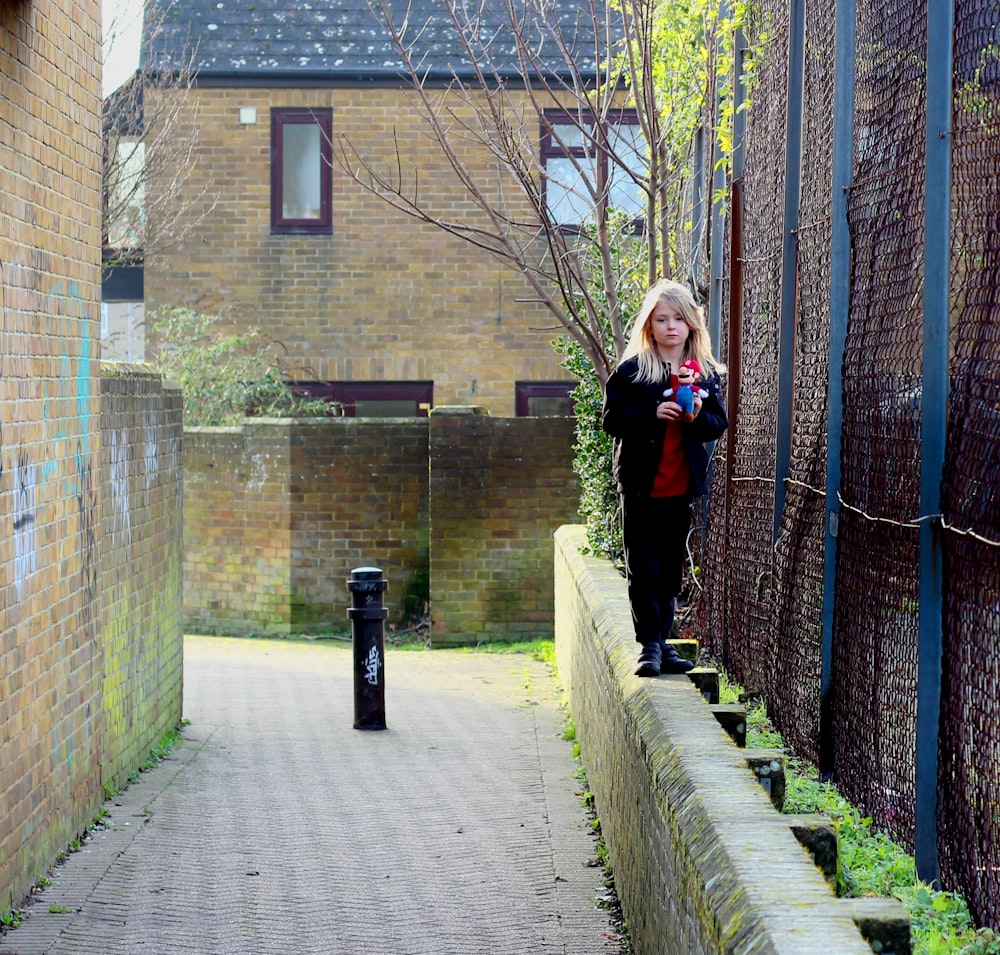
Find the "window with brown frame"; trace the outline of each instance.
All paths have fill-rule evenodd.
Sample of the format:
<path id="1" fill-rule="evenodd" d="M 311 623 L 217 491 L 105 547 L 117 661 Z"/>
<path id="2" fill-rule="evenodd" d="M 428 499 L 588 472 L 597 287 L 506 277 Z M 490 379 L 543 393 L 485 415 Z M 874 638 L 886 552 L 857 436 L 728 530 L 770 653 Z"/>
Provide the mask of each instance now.
<path id="1" fill-rule="evenodd" d="M 291 387 L 295 393 L 323 398 L 341 405 L 344 417 L 426 417 L 433 403 L 433 381 L 402 382 L 356 381 L 314 382 L 297 382 Z"/>
<path id="2" fill-rule="evenodd" d="M 642 230 L 646 214 L 646 199 L 636 180 L 642 182 L 648 175 L 645 140 L 635 111 L 623 110 L 604 120 L 605 127 L 601 132 L 594 118 L 556 110 L 545 112 L 541 131 L 540 156 L 544 168 L 543 187 L 546 207 L 553 220 L 566 230 L 578 231 L 594 220 L 594 193 L 607 196 L 608 207 L 623 212 L 632 218 L 637 232 Z M 602 132 L 606 146 L 597 146 L 602 140 Z"/>
<path id="3" fill-rule="evenodd" d="M 271 233 L 332 234 L 332 109 L 280 108 L 271 110 Z"/>
<path id="4" fill-rule="evenodd" d="M 517 417 L 553 417 L 574 416 L 574 402 L 571 394 L 576 385 L 576 382 L 554 381 L 517 381 L 515 385 L 515 407 Z"/>

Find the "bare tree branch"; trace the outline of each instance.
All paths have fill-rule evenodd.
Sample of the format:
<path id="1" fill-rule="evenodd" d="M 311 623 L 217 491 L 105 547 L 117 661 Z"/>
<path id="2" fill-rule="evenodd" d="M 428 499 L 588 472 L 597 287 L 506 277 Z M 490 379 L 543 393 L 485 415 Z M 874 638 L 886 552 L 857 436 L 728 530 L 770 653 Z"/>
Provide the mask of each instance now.
<path id="1" fill-rule="evenodd" d="M 627 334 L 623 303 L 660 276 L 674 274 L 684 269 L 678 237 L 686 233 L 683 196 L 690 157 L 691 129 L 667 127 L 654 81 L 656 23 L 654 0 L 583 0 L 572 21 L 560 22 L 560 6 L 541 0 L 440 0 L 461 60 L 443 87 L 434 84 L 426 39 L 429 24 L 415 21 L 412 7 L 368 0 L 371 14 L 381 25 L 402 65 L 401 74 L 417 95 L 423 125 L 441 153 L 467 203 L 464 212 L 440 208 L 422 190 L 418 171 L 408 172 L 402 141 L 394 134 L 392 163 L 364 156 L 345 135 L 335 143 L 336 162 L 351 179 L 401 213 L 475 245 L 523 276 L 560 328 L 587 352 L 602 386 L 624 348 Z M 633 221 L 613 210 L 612 186 L 629 181 L 645 204 L 644 233 L 636 236 Z M 634 112 L 648 152 L 641 170 L 626 142 L 613 132 L 627 109 Z M 550 192 L 589 212 L 586 228 L 570 229 L 556 219 Z M 639 275 L 619 249 L 625 243 L 646 246 L 644 275 Z M 553 146 L 543 157 L 539 137 L 544 135 Z"/>
<path id="2" fill-rule="evenodd" d="M 195 167 L 199 130 L 196 100 L 191 91 L 195 78 L 196 44 L 191 42 L 179 66 L 168 72 L 141 66 L 132 77 L 104 101 L 104 157 L 102 173 L 102 224 L 106 265 L 125 265 L 141 263 L 144 255 L 182 246 L 185 239 L 212 210 L 218 198 L 207 185 L 193 194 L 181 188 Z M 146 5 L 144 33 L 148 45 L 162 27 L 166 9 Z M 111 55 L 115 44 L 123 42 L 121 25 L 113 23 L 107 28 L 112 39 L 106 55 Z"/>

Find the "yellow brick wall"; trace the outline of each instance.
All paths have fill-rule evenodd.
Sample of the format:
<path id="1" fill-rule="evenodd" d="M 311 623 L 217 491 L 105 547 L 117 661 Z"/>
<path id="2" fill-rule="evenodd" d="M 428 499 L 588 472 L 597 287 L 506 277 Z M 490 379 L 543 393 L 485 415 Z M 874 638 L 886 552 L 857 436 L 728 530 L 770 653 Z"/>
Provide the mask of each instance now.
<path id="1" fill-rule="evenodd" d="M 179 572 L 180 404 L 170 410 L 176 436 L 172 479 L 168 460 L 152 486 L 145 474 L 122 473 L 124 462 L 149 462 L 147 430 L 157 430 L 151 405 L 131 409 L 143 426 L 113 429 L 127 443 L 114 449 L 103 432 L 99 355 L 101 88 L 100 64 L 101 6 L 98 0 L 9 0 L 0 4 L 0 404 L 0 624 L 0 913 L 15 907 L 71 840 L 94 819 L 105 789 L 148 753 L 152 733 L 180 715 L 180 652 L 164 657 L 130 638 L 138 632 L 159 636 L 157 621 L 173 621 L 179 650 Z M 116 551 L 123 526 L 108 485 L 115 461 L 129 488 L 117 501 L 136 501 L 131 548 L 112 576 L 102 573 L 102 560 Z M 162 569 L 157 554 L 175 552 L 175 595 L 159 584 Z M 154 670 L 161 662 L 172 669 L 173 693 Z M 111 601 L 115 588 L 129 588 L 128 607 Z M 109 628 L 120 637 L 121 651 L 104 640 Z"/>
<path id="2" fill-rule="evenodd" d="M 578 518 L 579 486 L 571 465 L 575 423 L 570 418 L 500 418 L 440 410 L 429 420 L 430 602 L 433 619 L 432 635 L 435 646 L 459 645 L 491 640 L 529 639 L 551 636 L 553 624 L 553 534 L 557 528 Z"/>
<path id="3" fill-rule="evenodd" d="M 102 786 L 117 790 L 147 757 L 151 746 L 180 724 L 183 676 L 182 589 L 183 400 L 179 388 L 167 385 L 147 366 L 110 362 L 102 366 L 100 413 L 103 446 L 100 477 L 103 531 L 99 556 L 100 582 L 102 683 L 100 690 Z"/>
<path id="4" fill-rule="evenodd" d="M 96 386 L 99 349 L 100 222 L 100 3 L 96 0 L 35 0 L 0 5 L 0 250 L 2 327 L 0 389 L 0 507 L 7 526 L 0 538 L 2 613 L 0 640 L 0 887 L 0 909 L 9 908 L 33 873 L 38 877 L 100 803 L 100 724 L 93 705 L 101 680 L 98 639 L 97 554 L 101 532 L 96 477 L 101 451 Z"/>
<path id="5" fill-rule="evenodd" d="M 406 178 L 419 169 L 420 194 L 445 216 L 467 218 L 474 213 L 415 112 L 412 91 L 360 87 L 356 89 L 269 90 L 198 89 L 194 95 L 199 136 L 197 168 L 185 187 L 187 196 L 209 195 L 218 199 L 212 212 L 191 230 L 183 246 L 146 258 L 146 308 L 182 304 L 204 309 L 226 308 L 281 341 L 299 378 L 326 380 L 433 380 L 435 405 L 476 404 L 500 415 L 513 415 L 515 380 L 567 380 L 549 343 L 556 333 L 554 319 L 537 303 L 525 280 L 469 244 L 407 217 L 366 193 L 338 168 L 333 171 L 333 236 L 270 235 L 270 109 L 281 107 L 332 108 L 334 140 L 346 136 L 362 154 L 392 164 L 397 142 Z M 240 107 L 256 107 L 257 123 L 240 124 Z"/>
<path id="6" fill-rule="evenodd" d="M 387 633 L 420 621 L 429 605 L 434 646 L 552 635 L 552 534 L 559 525 L 578 518 L 579 486 L 572 468 L 574 422 L 569 418 L 502 418 L 480 414 L 471 409 L 440 409 L 427 419 L 246 420 L 237 428 L 191 428 L 184 431 L 184 612 L 188 632 L 288 635 L 349 632 L 347 580 L 355 567 L 378 566 L 390 583 L 384 597 Z"/>

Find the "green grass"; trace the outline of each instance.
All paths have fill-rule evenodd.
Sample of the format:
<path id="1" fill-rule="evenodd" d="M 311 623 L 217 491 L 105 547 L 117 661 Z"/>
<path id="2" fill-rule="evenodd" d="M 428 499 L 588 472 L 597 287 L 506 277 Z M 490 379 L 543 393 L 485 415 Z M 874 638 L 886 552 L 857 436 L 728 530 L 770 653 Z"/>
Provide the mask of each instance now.
<path id="1" fill-rule="evenodd" d="M 555 668 L 555 648 L 554 639 L 541 639 L 514 641 L 495 641 L 485 642 L 474 646 L 455 648 L 467 652 L 473 652 L 503 654 L 526 654 L 537 660 Z"/>
<path id="2" fill-rule="evenodd" d="M 875 829 L 870 818 L 865 817 L 841 795 L 834 784 L 820 781 L 816 768 L 789 756 L 786 777 L 785 813 L 821 813 L 830 817 L 837 827 L 839 854 L 837 882 L 838 894 L 845 897 L 877 896 L 898 898 L 910 914 L 914 955 L 1000 955 L 1000 936 L 988 929 L 976 929 L 962 896 L 932 888 L 916 879 L 914 859 L 886 834 Z M 770 723 L 762 700 L 750 700 L 745 703 L 747 710 L 747 748 L 784 748 L 782 738 Z M 737 703 L 744 691 L 720 670 L 720 702 Z"/>

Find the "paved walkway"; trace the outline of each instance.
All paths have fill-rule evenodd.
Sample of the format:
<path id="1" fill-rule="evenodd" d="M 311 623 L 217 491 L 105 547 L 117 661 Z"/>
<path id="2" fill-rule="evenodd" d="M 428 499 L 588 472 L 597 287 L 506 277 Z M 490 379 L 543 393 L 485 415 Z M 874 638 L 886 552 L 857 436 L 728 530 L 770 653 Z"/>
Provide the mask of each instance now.
<path id="1" fill-rule="evenodd" d="M 354 731 L 352 652 L 344 642 L 300 643 L 193 637 L 186 640 L 184 740 L 166 760 L 109 803 L 109 823 L 52 873 L 54 884 L 39 895 L 23 925 L 0 939 L 0 955 L 225 955 L 248 952 L 257 955 L 608 955 L 619 950 L 606 914 L 593 900 L 602 893 L 602 870 L 589 865 L 596 849 L 581 803 L 569 742 L 563 741 L 557 691 L 545 666 L 522 655 L 388 651 L 385 663 L 387 731 Z"/>

